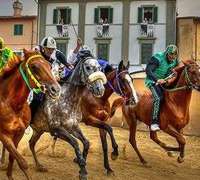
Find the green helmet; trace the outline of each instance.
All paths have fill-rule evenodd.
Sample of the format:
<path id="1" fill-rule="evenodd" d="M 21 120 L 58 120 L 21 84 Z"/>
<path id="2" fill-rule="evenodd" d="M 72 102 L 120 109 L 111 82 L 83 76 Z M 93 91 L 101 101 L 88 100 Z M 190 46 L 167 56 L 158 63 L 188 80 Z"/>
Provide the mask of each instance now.
<path id="1" fill-rule="evenodd" d="M 178 49 L 176 45 L 170 44 L 172 45 L 168 45 L 165 51 L 166 54 L 172 55 L 176 56 L 177 59 L 178 55 Z"/>

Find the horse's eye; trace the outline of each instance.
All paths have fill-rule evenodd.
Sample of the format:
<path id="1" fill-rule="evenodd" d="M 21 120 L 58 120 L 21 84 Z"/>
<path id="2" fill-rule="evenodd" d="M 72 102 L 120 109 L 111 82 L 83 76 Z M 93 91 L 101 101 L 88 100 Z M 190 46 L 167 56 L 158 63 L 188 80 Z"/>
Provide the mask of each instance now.
<path id="1" fill-rule="evenodd" d="M 90 70 L 90 67 L 88 66 L 86 66 L 86 70 Z"/>

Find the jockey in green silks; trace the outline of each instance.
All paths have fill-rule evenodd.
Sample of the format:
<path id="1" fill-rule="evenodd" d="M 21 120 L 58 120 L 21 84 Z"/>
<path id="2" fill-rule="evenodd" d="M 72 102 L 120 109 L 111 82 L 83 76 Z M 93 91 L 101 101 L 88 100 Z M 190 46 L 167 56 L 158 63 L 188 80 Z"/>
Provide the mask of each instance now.
<path id="1" fill-rule="evenodd" d="M 13 51 L 9 48 L 5 47 L 4 39 L 1 37 L 0 38 L 0 75 L 3 69 L 6 65 L 8 61 L 8 60 L 12 59 L 14 55 Z"/>
<path id="2" fill-rule="evenodd" d="M 171 74 L 173 69 L 179 65 L 178 54 L 178 48 L 174 45 L 169 45 L 164 52 L 159 52 L 153 55 L 147 65 L 146 70 L 146 74 L 145 85 L 151 90 L 153 97 L 153 102 L 152 119 L 150 129 L 152 131 L 156 131 L 160 130 L 159 124 L 160 106 L 162 102 L 163 98 L 164 91 L 162 85 L 163 85 L 167 82 L 166 78 Z"/>

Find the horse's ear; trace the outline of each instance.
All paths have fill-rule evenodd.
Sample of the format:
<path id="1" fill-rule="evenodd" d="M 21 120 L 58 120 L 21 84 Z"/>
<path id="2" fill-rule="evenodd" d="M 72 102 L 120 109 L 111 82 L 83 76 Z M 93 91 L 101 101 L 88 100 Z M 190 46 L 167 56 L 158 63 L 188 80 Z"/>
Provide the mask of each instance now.
<path id="1" fill-rule="evenodd" d="M 28 56 L 30 55 L 28 50 L 24 48 L 23 51 L 25 59 L 26 58 L 30 57 Z"/>
<path id="2" fill-rule="evenodd" d="M 126 69 L 129 69 L 130 65 L 130 62 L 128 60 L 126 67 Z"/>
<path id="3" fill-rule="evenodd" d="M 118 70 L 121 71 L 123 69 L 124 65 L 123 64 L 123 60 L 121 60 L 118 66 Z"/>

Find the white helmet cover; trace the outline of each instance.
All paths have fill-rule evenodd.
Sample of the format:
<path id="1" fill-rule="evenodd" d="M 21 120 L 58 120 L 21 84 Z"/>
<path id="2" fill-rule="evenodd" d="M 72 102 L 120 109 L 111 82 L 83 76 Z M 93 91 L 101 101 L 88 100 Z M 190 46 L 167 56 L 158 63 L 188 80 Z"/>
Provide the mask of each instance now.
<path id="1" fill-rule="evenodd" d="M 50 36 L 43 38 L 43 40 L 41 42 L 41 46 L 43 47 L 52 48 L 56 49 L 57 47 L 56 42 L 54 38 Z"/>

